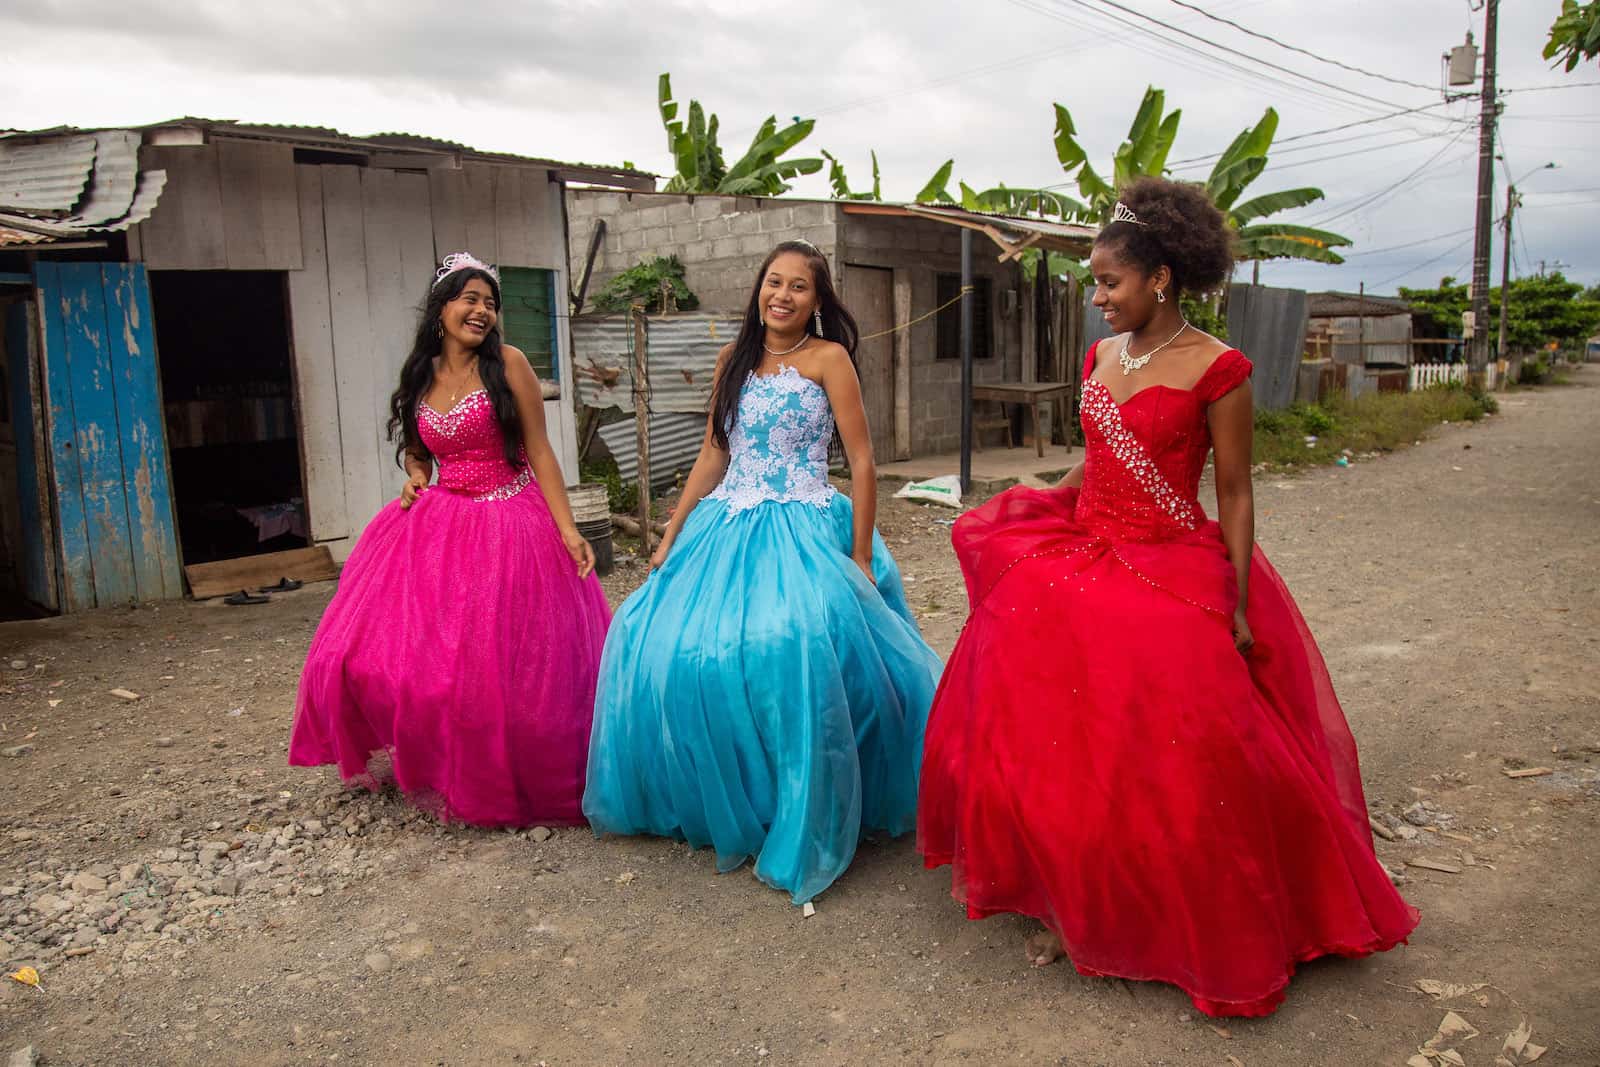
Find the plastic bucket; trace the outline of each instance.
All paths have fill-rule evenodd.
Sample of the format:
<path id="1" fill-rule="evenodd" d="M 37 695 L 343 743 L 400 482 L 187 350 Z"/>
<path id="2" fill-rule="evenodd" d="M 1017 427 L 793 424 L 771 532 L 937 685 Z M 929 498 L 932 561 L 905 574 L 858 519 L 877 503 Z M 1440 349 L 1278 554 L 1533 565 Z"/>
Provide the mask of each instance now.
<path id="1" fill-rule="evenodd" d="M 603 577 L 612 571 L 614 564 L 614 555 L 612 537 L 612 524 L 608 513 L 604 519 L 577 522 L 577 529 L 594 550 L 596 561 L 596 573 Z"/>
<path id="2" fill-rule="evenodd" d="M 568 491 L 569 500 L 575 522 L 582 524 L 586 522 L 598 522 L 603 519 L 609 521 L 610 509 L 608 492 L 605 484 L 579 484 Z"/>

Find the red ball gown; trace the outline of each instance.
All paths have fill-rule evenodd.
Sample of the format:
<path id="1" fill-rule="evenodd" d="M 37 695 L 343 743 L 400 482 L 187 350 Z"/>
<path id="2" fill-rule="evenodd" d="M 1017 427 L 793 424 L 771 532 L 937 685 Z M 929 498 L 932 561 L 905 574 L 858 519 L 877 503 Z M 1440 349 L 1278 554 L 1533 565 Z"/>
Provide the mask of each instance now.
<path id="1" fill-rule="evenodd" d="M 1190 391 L 1162 385 L 1142 388 L 1119 406 L 1093 371 L 1090 351 L 1081 408 L 1088 453 L 1081 490 L 1013 488 L 960 518 L 952 533 L 972 607 L 930 712 L 920 792 L 919 845 L 928 866 L 952 865 L 953 892 L 974 919 L 1005 911 L 1036 917 L 1056 933 L 1079 973 L 1172 983 L 1210 1015 L 1265 1016 L 1278 1006 L 1297 963 L 1324 955 L 1359 956 L 1401 944 L 1419 921 L 1374 856 L 1354 743 L 1319 651 L 1287 588 L 1257 547 L 1253 556 L 1246 611 L 1256 644 L 1241 656 L 1231 637 L 1238 587 L 1220 529 L 1196 500 L 1211 441 L 1206 408 L 1248 378 L 1252 364 L 1235 349 L 1220 355 Z"/>

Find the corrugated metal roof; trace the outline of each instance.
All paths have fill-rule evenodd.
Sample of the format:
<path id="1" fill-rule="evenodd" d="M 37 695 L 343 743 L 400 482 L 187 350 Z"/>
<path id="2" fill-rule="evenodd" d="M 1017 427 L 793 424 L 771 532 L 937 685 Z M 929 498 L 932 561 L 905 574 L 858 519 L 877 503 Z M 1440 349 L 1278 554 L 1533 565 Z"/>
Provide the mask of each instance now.
<path id="1" fill-rule="evenodd" d="M 49 236 L 11 228 L 4 226 L 0 226 L 0 248 L 13 247 L 22 247 L 47 243 L 52 240 Z"/>
<path id="2" fill-rule="evenodd" d="M 216 133 L 224 136 L 268 140 L 311 146 L 337 147 L 358 151 L 388 150 L 453 155 L 473 160 L 541 166 L 557 172 L 564 179 L 645 191 L 653 190 L 656 175 L 636 169 L 605 164 L 590 164 L 480 150 L 452 141 L 401 132 L 379 133 L 364 137 L 350 135 L 332 127 L 241 122 L 188 116 L 141 126 L 129 126 L 127 130 L 148 133 L 188 129 L 206 137 Z M 66 127 L 34 131 L 7 131 L 0 134 L 0 141 L 44 137 L 59 138 L 64 134 L 97 132 Z"/>
<path id="3" fill-rule="evenodd" d="M 98 148 L 97 139 L 91 135 L 60 138 L 40 143 L 10 143 L 0 138 L 0 210 L 60 215 L 69 214 L 79 203 L 94 167 Z"/>
<path id="4" fill-rule="evenodd" d="M 894 204 L 857 201 L 840 203 L 841 210 L 848 214 L 911 217 L 931 219 L 1000 236 L 1011 246 L 1037 247 L 1080 257 L 1088 254 L 1099 231 L 1096 227 L 1032 217 L 984 213 L 947 205 L 929 204 Z"/>
<path id="5" fill-rule="evenodd" d="M 1400 299 L 1333 291 L 1308 293 L 1308 315 L 1316 318 L 1349 316 L 1364 317 L 1379 317 L 1412 313 L 1409 304 Z"/>
<path id="6" fill-rule="evenodd" d="M 142 135 L 126 130 L 104 130 L 84 135 L 67 132 L 25 142 L 0 136 L 0 223 L 8 229 L 66 239 L 104 230 L 124 230 L 150 215 L 165 184 L 165 171 L 140 172 L 137 164 Z"/>
<path id="7" fill-rule="evenodd" d="M 703 415 L 709 409 L 717 352 L 736 337 L 742 320 L 726 315 L 688 313 L 648 316 L 646 322 L 651 412 Z M 632 352 L 632 328 L 627 314 L 578 316 L 571 319 L 574 371 L 580 402 L 586 406 L 633 411 Z"/>
<path id="8" fill-rule="evenodd" d="M 121 130 L 100 131 L 93 135 L 97 147 L 91 179 L 73 215 L 74 220 L 90 227 L 116 222 L 127 215 L 135 197 L 138 175 L 138 151 L 142 138 L 136 132 Z"/>
<path id="9" fill-rule="evenodd" d="M 650 416 L 651 486 L 661 486 L 673 483 L 680 473 L 686 473 L 692 467 L 703 440 L 706 422 L 704 414 L 663 413 Z M 638 473 L 637 426 L 634 418 L 599 428 L 599 435 L 616 461 L 620 475 L 624 481 L 636 481 Z"/>

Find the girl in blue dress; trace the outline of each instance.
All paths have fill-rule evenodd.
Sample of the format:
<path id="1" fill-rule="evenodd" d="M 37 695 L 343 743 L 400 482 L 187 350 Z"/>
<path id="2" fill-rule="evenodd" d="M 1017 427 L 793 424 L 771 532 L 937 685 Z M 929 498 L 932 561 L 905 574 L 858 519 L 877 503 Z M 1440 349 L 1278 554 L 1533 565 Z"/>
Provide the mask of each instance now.
<path id="1" fill-rule="evenodd" d="M 875 527 L 876 472 L 854 359 L 858 328 L 835 294 L 826 259 L 808 242 L 784 242 L 767 257 L 754 286 L 738 339 L 719 354 L 711 412 L 703 444 L 643 586 L 620 606 L 602 654 L 583 810 L 597 833 L 665 835 L 714 848 L 720 872 L 753 858 L 757 877 L 803 904 L 828 887 L 848 866 L 864 829 L 896 835 L 913 830 L 923 734 L 942 665 L 912 622 L 897 568 Z M 836 428 L 851 469 L 850 499 L 828 484 L 827 459 Z"/>

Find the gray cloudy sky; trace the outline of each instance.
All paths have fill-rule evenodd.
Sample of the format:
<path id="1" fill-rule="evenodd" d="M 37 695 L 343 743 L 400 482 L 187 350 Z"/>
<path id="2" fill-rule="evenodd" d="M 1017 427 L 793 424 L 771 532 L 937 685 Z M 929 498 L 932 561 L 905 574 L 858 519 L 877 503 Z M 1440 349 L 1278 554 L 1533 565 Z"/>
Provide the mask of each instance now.
<path id="1" fill-rule="evenodd" d="M 877 149 L 888 198 L 910 198 L 947 157 L 968 185 L 1047 185 L 1064 180 L 1052 146 L 1053 101 L 1071 108 L 1082 139 L 1104 172 L 1146 85 L 1158 85 L 1184 114 L 1173 161 L 1215 153 L 1270 105 L 1280 111 L 1279 149 L 1250 194 L 1309 184 L 1325 189 L 1328 199 L 1285 218 L 1335 228 L 1358 242 L 1344 267 L 1268 263 L 1261 280 L 1271 284 L 1380 291 L 1469 275 L 1476 144 L 1473 101 L 1290 142 L 1288 138 L 1440 101 L 1440 94 L 1339 70 L 1232 30 L 1169 0 L 1049 0 L 989 0 L 959 4 L 814 0 L 806 5 L 679 0 L 624 4 L 582 0 L 446 3 L 406 0 L 156 3 L 121 0 L 33 0 L 0 6 L 8 69 L 0 124 L 20 128 L 149 122 L 182 115 L 333 126 L 355 134 L 397 130 L 449 138 L 486 149 L 670 170 L 656 107 L 656 75 L 669 71 L 679 100 L 695 97 L 721 117 L 725 153 L 735 159 L 765 115 L 817 117 L 805 155 L 826 147 L 845 162 L 856 185 L 869 181 L 868 150 Z M 1599 281 L 1600 85 L 1600 64 L 1562 74 L 1538 55 L 1558 0 L 1505 0 L 1500 18 L 1501 85 L 1525 91 L 1507 95 L 1502 142 L 1512 179 L 1552 160 L 1560 167 L 1528 177 L 1513 250 L 1518 274 L 1555 261 L 1587 285 Z M 1393 0 L 1384 4 L 1289 0 L 1197 0 L 1207 11 L 1333 59 L 1429 87 L 1440 82 L 1440 53 L 1483 22 L 1464 0 Z M 1199 45 L 1183 30 L 1315 78 L 1317 85 Z M 826 195 L 821 175 L 802 181 L 796 192 Z M 1207 161 L 1175 170 L 1180 177 L 1205 177 Z M 1503 211 L 1505 167 L 1498 167 L 1495 211 Z M 1198 51 L 1153 39 L 1152 30 Z"/>

